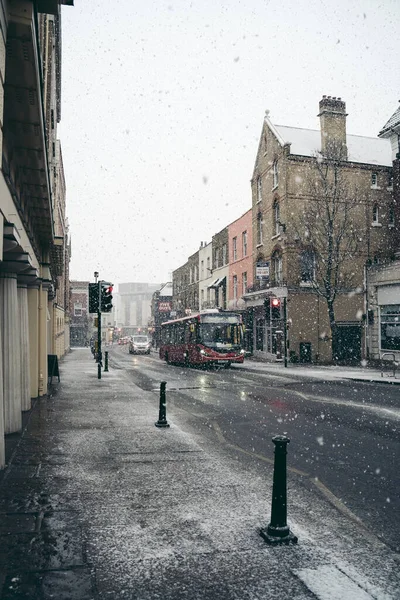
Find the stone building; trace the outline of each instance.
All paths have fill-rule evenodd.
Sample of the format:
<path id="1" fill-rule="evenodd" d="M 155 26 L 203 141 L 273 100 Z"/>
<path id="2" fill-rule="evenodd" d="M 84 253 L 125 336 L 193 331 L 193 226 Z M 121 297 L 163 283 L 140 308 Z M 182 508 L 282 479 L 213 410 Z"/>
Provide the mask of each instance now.
<path id="1" fill-rule="evenodd" d="M 400 362 L 400 144 L 400 106 L 384 126 L 379 134 L 380 138 L 387 139 L 391 144 L 393 167 L 392 174 L 393 202 L 389 207 L 388 217 L 382 209 L 378 216 L 382 223 L 387 219 L 393 233 L 393 244 L 387 257 L 379 262 L 371 260 L 366 273 L 366 280 L 368 292 L 366 311 L 366 356 L 373 360 L 384 360 Z"/>
<path id="2" fill-rule="evenodd" d="M 73 5 L 73 0 L 0 0 L 0 110 L 2 161 L 0 179 L 0 343 L 0 468 L 4 467 L 4 434 L 21 431 L 22 423 L 22 412 L 31 409 L 31 399 L 47 393 L 48 379 L 48 354 L 62 355 L 68 347 L 68 301 L 67 266 L 69 261 L 68 234 L 65 219 L 65 188 L 60 147 L 57 138 L 57 124 L 61 117 L 61 30 L 60 11 L 63 4 Z"/>
<path id="3" fill-rule="evenodd" d="M 71 347 L 82 347 L 88 344 L 93 333 L 93 315 L 89 314 L 88 305 L 88 297 L 89 281 L 70 281 L 70 338 Z"/>
<path id="4" fill-rule="evenodd" d="M 244 296 L 253 330 L 255 355 L 273 360 L 284 355 L 285 348 L 292 360 L 309 361 L 330 361 L 332 357 L 332 328 L 334 325 L 336 345 L 335 359 L 343 361 L 360 360 L 363 354 L 364 322 L 366 290 L 365 283 L 365 265 L 371 260 L 377 261 L 388 254 L 393 242 L 393 230 L 391 218 L 392 194 L 392 164 L 389 140 L 350 135 L 346 131 L 346 105 L 340 98 L 324 96 L 319 104 L 320 130 L 313 130 L 274 125 L 266 114 L 263 125 L 252 179 L 253 261 L 254 286 L 252 291 Z M 347 189 L 347 197 L 338 198 L 344 208 L 354 202 L 346 213 L 346 230 L 340 231 L 341 241 L 354 239 L 353 253 L 344 249 L 337 274 L 334 303 L 335 321 L 329 316 L 326 299 L 317 292 L 323 290 L 325 285 L 320 275 L 325 257 L 318 252 L 317 241 L 320 231 L 314 223 L 304 224 L 304 218 L 334 185 L 333 172 L 342 180 L 342 192 Z M 327 173 L 327 190 L 323 191 L 322 183 L 316 181 L 316 172 Z M 279 298 L 279 311 L 272 316 L 271 298 Z M 337 242 L 340 236 L 329 234 Z M 331 152 L 336 148 L 336 158 Z"/>
<path id="5" fill-rule="evenodd" d="M 215 307 L 215 290 L 210 287 L 214 281 L 213 276 L 212 262 L 213 258 L 213 247 L 212 242 L 209 243 L 205 242 L 201 242 L 199 250 L 199 306 L 200 310 L 203 310 Z"/>
<path id="6" fill-rule="evenodd" d="M 209 287 L 214 290 L 215 298 L 215 307 L 223 309 L 227 309 L 227 303 L 229 268 L 229 243 L 228 228 L 227 226 L 212 237 L 212 252 L 213 254 L 212 269 L 213 280 Z"/>
<path id="7" fill-rule="evenodd" d="M 118 304 L 117 322 L 108 324 L 109 328 L 113 325 L 122 330 L 122 335 L 132 335 L 138 332 L 139 330 L 143 332 L 148 330 L 149 322 L 151 322 L 151 307 L 153 294 L 160 288 L 160 284 L 151 284 L 143 282 L 132 282 L 118 284 L 117 305 Z"/>

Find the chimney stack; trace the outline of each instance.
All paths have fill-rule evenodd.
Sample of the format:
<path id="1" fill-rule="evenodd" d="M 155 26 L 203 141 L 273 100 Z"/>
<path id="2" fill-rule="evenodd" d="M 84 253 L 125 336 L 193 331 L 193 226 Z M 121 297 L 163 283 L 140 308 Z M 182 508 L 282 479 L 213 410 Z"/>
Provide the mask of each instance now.
<path id="1" fill-rule="evenodd" d="M 341 148 L 343 153 L 342 159 L 347 161 L 346 130 L 346 106 L 344 101 L 339 97 L 333 97 L 324 95 L 319 103 L 319 110 L 321 137 L 321 153 L 326 156 L 329 146 Z"/>

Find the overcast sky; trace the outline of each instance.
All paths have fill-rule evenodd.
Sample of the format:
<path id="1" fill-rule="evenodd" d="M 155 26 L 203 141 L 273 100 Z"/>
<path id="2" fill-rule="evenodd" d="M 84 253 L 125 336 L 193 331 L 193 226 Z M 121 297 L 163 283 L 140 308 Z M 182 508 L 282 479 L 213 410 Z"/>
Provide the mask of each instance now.
<path id="1" fill-rule="evenodd" d="M 67 191 L 67 212 L 72 242 L 71 279 L 92 280 L 95 269 L 103 279 L 115 282 L 165 282 L 201 244 L 252 207 L 250 183 L 266 108 L 274 124 L 319 129 L 318 103 L 323 94 L 342 97 L 347 104 L 347 132 L 374 137 L 397 108 L 400 97 L 400 0 L 269 0 L 116 0 L 75 0 L 75 6 L 62 8 L 62 117 L 58 132 L 62 145 Z"/>

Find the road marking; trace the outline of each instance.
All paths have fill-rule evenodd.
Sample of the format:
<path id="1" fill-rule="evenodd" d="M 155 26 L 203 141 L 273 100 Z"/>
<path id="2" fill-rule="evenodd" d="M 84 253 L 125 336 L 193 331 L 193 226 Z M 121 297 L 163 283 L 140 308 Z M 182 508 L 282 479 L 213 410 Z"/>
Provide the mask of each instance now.
<path id="1" fill-rule="evenodd" d="M 353 600 L 371 600 L 374 598 L 364 589 L 336 567 L 331 565 L 322 565 L 316 568 L 307 568 L 299 570 L 294 570 L 293 572 L 319 600 L 342 600 L 346 598 Z"/>
<path id="2" fill-rule="evenodd" d="M 339 399 L 335 399 L 323 396 L 319 396 L 307 394 L 294 390 L 290 390 L 295 394 L 306 400 L 317 402 L 322 402 L 327 404 L 338 405 L 355 408 L 360 408 L 366 411 L 372 412 L 378 414 L 383 413 L 383 416 L 390 416 L 400 420 L 400 409 L 387 408 L 380 406 L 349 401 Z"/>

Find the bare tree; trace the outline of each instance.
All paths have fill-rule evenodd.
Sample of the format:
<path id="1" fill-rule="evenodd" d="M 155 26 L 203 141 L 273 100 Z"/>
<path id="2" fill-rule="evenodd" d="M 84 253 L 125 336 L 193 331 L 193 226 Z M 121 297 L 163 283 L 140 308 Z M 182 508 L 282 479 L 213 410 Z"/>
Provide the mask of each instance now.
<path id="1" fill-rule="evenodd" d="M 295 224 L 298 237 L 303 240 L 303 256 L 308 256 L 308 273 L 312 272 L 309 281 L 316 293 L 326 301 L 332 337 L 332 356 L 337 358 L 337 327 L 335 317 L 335 301 L 339 292 L 354 287 L 354 261 L 358 252 L 362 222 L 357 216 L 360 204 L 360 195 L 356 187 L 350 183 L 345 167 L 346 156 L 344 147 L 336 143 L 331 143 L 327 148 L 325 155 L 316 156 L 305 181 L 306 198 L 303 208 Z"/>

